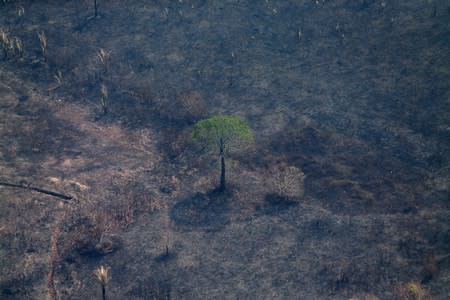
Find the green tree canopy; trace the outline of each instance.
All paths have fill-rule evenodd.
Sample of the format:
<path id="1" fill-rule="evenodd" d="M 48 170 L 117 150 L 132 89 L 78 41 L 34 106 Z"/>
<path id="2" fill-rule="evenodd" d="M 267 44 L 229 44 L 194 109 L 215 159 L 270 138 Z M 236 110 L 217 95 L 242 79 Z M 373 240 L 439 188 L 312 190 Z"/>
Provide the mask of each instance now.
<path id="1" fill-rule="evenodd" d="M 197 145 L 203 149 L 214 150 L 220 151 L 221 142 L 222 143 L 225 151 L 231 150 L 236 148 L 240 148 L 244 143 L 253 142 L 253 137 L 246 121 L 236 116 L 220 115 L 199 121 L 195 126 L 192 135 L 192 139 Z"/>

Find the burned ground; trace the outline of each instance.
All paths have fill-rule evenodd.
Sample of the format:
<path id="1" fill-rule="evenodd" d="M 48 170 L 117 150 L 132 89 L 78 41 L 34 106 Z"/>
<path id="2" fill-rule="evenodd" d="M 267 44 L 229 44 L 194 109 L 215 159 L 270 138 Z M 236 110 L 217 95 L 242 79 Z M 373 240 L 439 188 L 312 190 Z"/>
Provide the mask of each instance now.
<path id="1" fill-rule="evenodd" d="M 110 299 L 352 299 L 409 299 L 412 285 L 418 299 L 447 299 L 450 295 L 450 225 L 449 221 L 450 145 L 449 7 L 446 1 L 234 1 L 158 1 L 99 1 L 99 16 L 93 19 L 93 1 L 12 1 L 0 3 L 0 27 L 12 41 L 21 40 L 23 51 L 9 49 L 0 43 L 0 181 L 25 186 L 34 186 L 72 196 L 74 201 L 67 201 L 29 189 L 0 186 L 1 211 L 0 236 L 0 299 L 44 298 L 55 294 L 62 299 L 87 299 L 100 297 L 100 288 L 92 271 L 100 265 L 108 266 L 112 277 L 106 291 Z M 229 190 L 222 195 L 214 191 L 218 181 L 217 158 L 196 153 L 189 139 L 194 122 L 218 114 L 236 114 L 248 122 L 256 141 L 247 151 L 233 153 L 228 159 Z M 277 193 L 271 180 L 274 165 L 294 166 L 305 173 L 304 193 L 291 199 Z M 43 31 L 48 42 L 44 53 L 37 37 Z"/>

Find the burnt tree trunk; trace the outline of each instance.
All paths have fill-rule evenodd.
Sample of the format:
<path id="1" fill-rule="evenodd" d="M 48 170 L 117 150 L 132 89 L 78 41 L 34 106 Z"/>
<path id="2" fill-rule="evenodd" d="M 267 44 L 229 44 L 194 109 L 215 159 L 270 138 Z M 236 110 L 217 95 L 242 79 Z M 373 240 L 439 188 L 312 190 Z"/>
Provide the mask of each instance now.
<path id="1" fill-rule="evenodd" d="M 220 184 L 219 191 L 223 192 L 224 191 L 226 187 L 225 174 L 225 164 L 224 149 L 224 145 L 222 137 L 220 140 L 220 149 L 221 167 L 221 171 Z"/>
<path id="2" fill-rule="evenodd" d="M 105 285 L 102 285 L 102 299 L 105 300 L 106 300 L 106 290 Z"/>
<path id="3" fill-rule="evenodd" d="M 70 196 L 56 192 L 31 186 L 20 184 L 15 184 L 7 182 L 0 181 L 0 186 L 6 186 L 15 188 L 19 188 L 31 190 L 41 193 L 53 196 L 66 201 L 72 200 L 75 199 L 71 196 Z"/>

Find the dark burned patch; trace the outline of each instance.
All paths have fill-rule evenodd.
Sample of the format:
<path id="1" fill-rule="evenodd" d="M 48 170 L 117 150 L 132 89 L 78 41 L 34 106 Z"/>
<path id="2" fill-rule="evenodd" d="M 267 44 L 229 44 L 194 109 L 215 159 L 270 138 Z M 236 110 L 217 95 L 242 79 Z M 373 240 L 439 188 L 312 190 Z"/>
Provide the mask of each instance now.
<path id="1" fill-rule="evenodd" d="M 222 195 L 218 195 L 213 193 L 207 194 L 198 193 L 190 197 L 181 200 L 171 209 L 170 214 L 175 223 L 180 226 L 195 227 L 213 229 L 219 229 L 228 224 L 229 222 L 230 200 L 226 194 Z"/>
<path id="2" fill-rule="evenodd" d="M 32 284 L 32 279 L 22 274 L 22 275 L 12 279 L 5 281 L 0 282 L 0 297 L 3 299 L 22 299 L 31 298 L 31 291 L 28 287 Z"/>
<path id="3" fill-rule="evenodd" d="M 18 97 L 19 102 L 24 102 L 28 101 L 29 97 L 28 95 L 22 95 Z"/>
<path id="4" fill-rule="evenodd" d="M 166 263 L 170 261 L 175 259 L 177 257 L 177 253 L 173 252 L 167 250 L 167 251 L 163 253 L 156 257 L 154 258 L 155 262 L 160 263 Z"/>
<path id="5" fill-rule="evenodd" d="M 275 215 L 279 213 L 283 212 L 297 205 L 298 205 L 298 203 L 283 196 L 281 196 L 277 194 L 269 194 L 264 197 L 264 202 L 260 207 L 259 206 L 257 211 L 260 213 L 268 215 Z"/>
<path id="6" fill-rule="evenodd" d="M 313 220 L 306 224 L 305 229 L 305 231 L 312 235 L 310 236 L 315 239 L 320 239 L 327 238 L 336 234 L 337 232 L 338 227 L 337 226 L 333 221 L 329 219 L 324 219 L 318 218 Z"/>
<path id="7" fill-rule="evenodd" d="M 301 129 L 293 128 L 287 128 L 280 134 L 273 138 L 271 143 L 271 147 L 275 152 L 284 154 L 290 157 L 299 157 L 319 155 L 324 153 L 327 143 L 327 138 L 325 134 L 312 127 L 306 127 Z"/>

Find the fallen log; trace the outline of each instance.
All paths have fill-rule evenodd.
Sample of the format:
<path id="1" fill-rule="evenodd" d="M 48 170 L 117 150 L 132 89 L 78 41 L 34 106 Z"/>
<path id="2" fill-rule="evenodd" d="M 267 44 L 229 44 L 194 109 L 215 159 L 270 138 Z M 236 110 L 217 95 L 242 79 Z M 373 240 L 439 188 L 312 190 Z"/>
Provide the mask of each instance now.
<path id="1" fill-rule="evenodd" d="M 5 186 L 9 187 L 26 189 L 35 191 L 41 193 L 56 197 L 65 201 L 73 200 L 74 197 L 57 192 L 52 191 L 36 187 L 26 185 L 22 184 L 17 184 L 1 181 L 0 182 L 0 186 Z"/>

